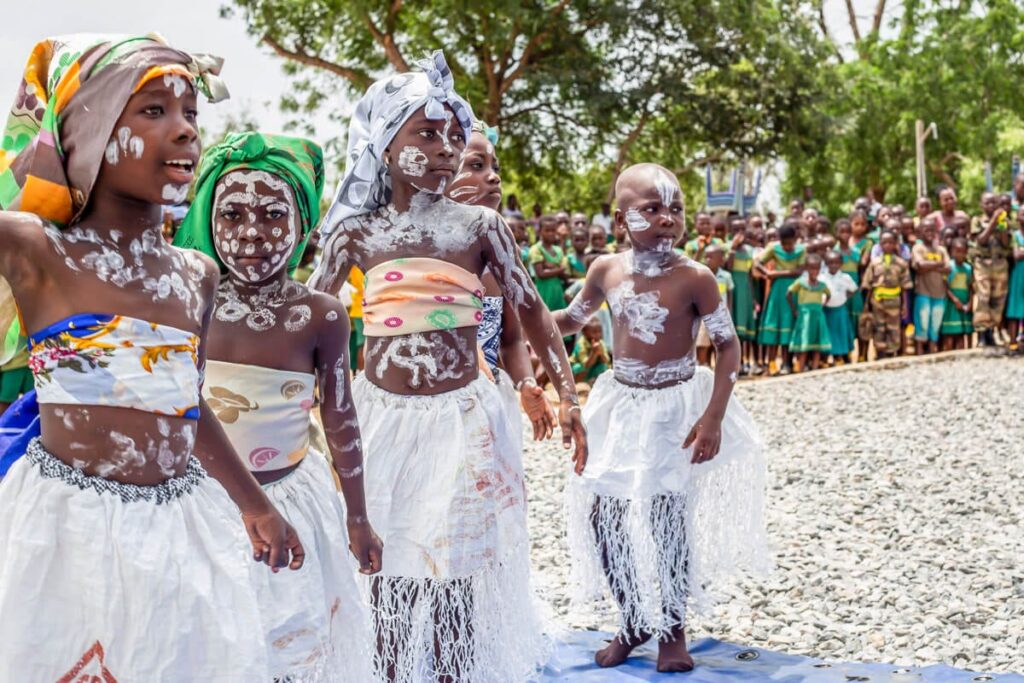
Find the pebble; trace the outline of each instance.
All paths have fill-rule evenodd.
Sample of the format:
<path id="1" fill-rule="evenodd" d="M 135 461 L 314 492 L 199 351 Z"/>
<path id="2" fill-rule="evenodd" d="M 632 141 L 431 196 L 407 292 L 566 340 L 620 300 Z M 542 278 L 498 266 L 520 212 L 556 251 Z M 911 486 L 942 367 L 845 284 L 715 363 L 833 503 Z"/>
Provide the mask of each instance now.
<path id="1" fill-rule="evenodd" d="M 906 667 L 941 663 L 977 671 L 1024 672 L 1024 585 L 1024 360 L 973 356 L 903 367 L 799 376 L 783 382 L 741 382 L 735 392 L 761 428 L 770 468 L 768 523 L 777 568 L 768 578 L 743 579 L 711 616 L 689 619 L 689 638 L 708 636 L 746 645 L 835 660 L 888 662 Z M 562 491 L 572 466 L 558 439 L 537 444 L 526 431 L 524 461 L 529 492 L 529 521 L 535 582 L 561 628 L 615 630 L 615 620 L 583 624 L 570 619 L 566 586 L 569 567 L 562 514 Z"/>

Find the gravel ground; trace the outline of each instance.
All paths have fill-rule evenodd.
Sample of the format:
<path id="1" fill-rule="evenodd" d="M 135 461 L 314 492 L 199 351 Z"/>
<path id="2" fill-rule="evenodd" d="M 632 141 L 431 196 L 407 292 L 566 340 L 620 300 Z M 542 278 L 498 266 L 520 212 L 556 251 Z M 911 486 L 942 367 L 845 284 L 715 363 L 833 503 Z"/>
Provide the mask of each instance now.
<path id="1" fill-rule="evenodd" d="M 830 659 L 889 662 L 904 666 L 943 663 L 967 669 L 1000 672 L 1024 672 L 1024 360 L 962 356 L 947 361 L 890 368 L 799 376 L 780 381 L 741 383 L 736 392 L 762 429 L 770 470 L 768 524 L 777 569 L 766 579 L 742 581 L 731 601 L 719 606 L 713 617 L 690 619 L 691 638 L 710 636 L 731 642 Z M 532 558 L 539 590 L 550 602 L 560 623 L 571 628 L 614 628 L 614 623 L 572 623 L 567 614 L 568 559 L 561 516 L 561 493 L 569 468 L 559 443 L 534 444 L 527 435 L 525 460 L 531 507 Z"/>

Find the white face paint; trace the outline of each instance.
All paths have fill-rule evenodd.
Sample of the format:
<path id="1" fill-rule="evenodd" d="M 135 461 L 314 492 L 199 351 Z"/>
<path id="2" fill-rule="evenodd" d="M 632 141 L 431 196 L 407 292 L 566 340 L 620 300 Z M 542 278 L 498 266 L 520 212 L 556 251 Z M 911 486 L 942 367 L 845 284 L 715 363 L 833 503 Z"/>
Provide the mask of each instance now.
<path id="1" fill-rule="evenodd" d="M 161 194 L 162 199 L 168 204 L 176 205 L 181 203 L 186 199 L 189 187 L 187 184 L 183 185 L 168 183 L 163 186 Z"/>
<path id="2" fill-rule="evenodd" d="M 633 280 L 626 280 L 608 292 L 607 299 L 613 314 L 620 324 L 624 325 L 629 335 L 647 344 L 656 343 L 658 333 L 664 332 L 664 323 L 670 311 L 659 304 L 660 291 L 656 290 L 635 294 Z"/>
<path id="3" fill-rule="evenodd" d="M 681 191 L 677 182 L 672 179 L 669 175 L 662 170 L 658 169 L 655 175 L 655 186 L 659 194 L 662 204 L 666 207 L 670 206 L 675 199 L 677 194 L 681 195 Z"/>
<path id="4" fill-rule="evenodd" d="M 625 214 L 625 218 L 628 228 L 633 232 L 641 232 L 650 228 L 651 226 L 644 216 L 634 207 L 630 207 Z"/>
<path id="5" fill-rule="evenodd" d="M 135 159 L 141 159 L 144 151 L 144 141 L 141 137 L 133 135 L 131 130 L 128 126 L 123 126 L 117 130 L 105 148 L 104 157 L 107 162 L 112 165 L 116 165 L 122 156 L 126 157 L 130 156 Z"/>
<path id="6" fill-rule="evenodd" d="M 291 198 L 291 190 L 285 181 L 277 176 L 264 171 L 248 170 L 236 170 L 227 174 L 218 181 L 215 191 L 212 211 L 215 248 L 221 260 L 234 276 L 246 282 L 261 282 L 277 275 L 287 264 L 287 259 L 299 239 L 298 212 L 292 201 L 282 200 L 281 196 Z M 254 225 L 257 220 L 257 209 L 262 209 L 270 220 L 278 221 L 287 216 L 286 227 L 274 226 L 266 233 L 264 242 L 259 246 L 254 242 L 242 243 L 239 238 L 254 240 L 260 236 L 260 226 Z M 238 259 L 260 257 L 257 265 L 246 264 L 244 268 L 239 266 Z M 248 218 L 248 225 L 234 226 L 241 214 Z M 277 194 L 267 194 L 258 184 Z"/>
<path id="7" fill-rule="evenodd" d="M 398 166 L 408 176 L 419 178 L 424 176 L 426 172 L 426 167 L 429 161 L 427 156 L 420 148 L 413 146 L 405 146 L 400 152 L 398 160 Z"/>
<path id="8" fill-rule="evenodd" d="M 172 89 L 173 93 L 176 98 L 180 98 L 190 86 L 188 82 L 183 76 L 176 74 L 164 74 L 163 79 L 164 85 Z"/>

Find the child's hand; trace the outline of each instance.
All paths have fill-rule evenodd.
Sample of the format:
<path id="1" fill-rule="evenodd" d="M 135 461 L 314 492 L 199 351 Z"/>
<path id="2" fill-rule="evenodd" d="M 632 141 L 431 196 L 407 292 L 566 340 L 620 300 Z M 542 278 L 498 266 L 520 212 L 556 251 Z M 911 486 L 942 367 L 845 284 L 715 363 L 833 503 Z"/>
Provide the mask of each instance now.
<path id="1" fill-rule="evenodd" d="M 304 564 L 304 550 L 296 532 L 272 505 L 269 510 L 261 513 L 251 514 L 242 513 L 242 520 L 253 547 L 253 556 L 256 561 L 268 564 L 274 573 L 286 566 L 293 570 L 298 570 Z"/>
<path id="2" fill-rule="evenodd" d="M 542 388 L 535 384 L 525 384 L 521 387 L 520 396 L 521 407 L 533 425 L 533 437 L 535 441 L 544 440 L 551 438 L 556 422 L 556 418 L 553 408 L 550 403 Z"/>
<path id="3" fill-rule="evenodd" d="M 381 539 L 375 533 L 365 516 L 349 517 L 347 524 L 349 539 L 349 549 L 360 565 L 359 572 L 366 575 L 378 573 L 381 569 L 383 546 Z"/>
<path id="4" fill-rule="evenodd" d="M 572 459 L 574 466 L 574 472 L 579 476 L 584 470 L 588 457 L 588 447 L 586 431 L 582 419 L 580 406 L 573 400 L 567 400 L 563 399 L 560 403 L 559 417 L 560 427 L 562 434 L 563 448 L 567 449 L 575 445 Z"/>
<path id="5" fill-rule="evenodd" d="M 709 461 L 718 454 L 721 443 L 721 420 L 702 416 L 691 430 L 682 446 L 684 450 L 693 445 L 693 454 L 690 463 L 697 464 Z"/>

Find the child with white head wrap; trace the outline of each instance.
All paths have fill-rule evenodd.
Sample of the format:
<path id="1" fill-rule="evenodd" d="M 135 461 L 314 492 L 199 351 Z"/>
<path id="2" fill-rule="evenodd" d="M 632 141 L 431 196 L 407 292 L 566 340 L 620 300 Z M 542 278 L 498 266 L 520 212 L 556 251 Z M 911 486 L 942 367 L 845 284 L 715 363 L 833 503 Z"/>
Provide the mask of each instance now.
<path id="1" fill-rule="evenodd" d="M 320 229 L 323 236 L 329 236 L 344 219 L 374 211 L 390 201 L 391 182 L 384 160 L 384 152 L 404 123 L 422 107 L 428 119 L 439 120 L 445 118 L 445 105 L 450 106 L 467 140 L 472 132 L 473 116 L 470 105 L 453 90 L 453 77 L 442 52 L 438 50 L 417 64 L 423 71 L 400 74 L 375 82 L 358 103 L 349 125 L 346 172 L 338 188 L 335 198 Z"/>

